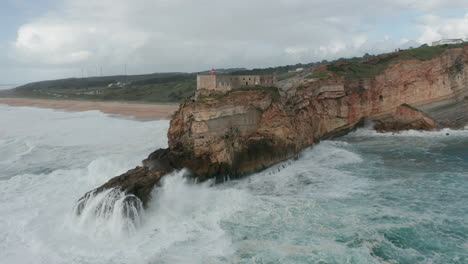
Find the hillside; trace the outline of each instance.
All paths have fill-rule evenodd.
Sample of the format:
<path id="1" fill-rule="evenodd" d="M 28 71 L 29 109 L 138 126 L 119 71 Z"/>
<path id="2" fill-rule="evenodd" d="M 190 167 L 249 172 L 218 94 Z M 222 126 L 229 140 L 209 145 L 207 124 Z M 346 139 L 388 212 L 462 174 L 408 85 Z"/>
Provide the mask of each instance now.
<path id="1" fill-rule="evenodd" d="M 391 65 L 400 62 L 410 60 L 428 61 L 439 56 L 448 49 L 460 48 L 468 45 L 468 41 L 461 44 L 449 45 L 431 46 L 423 45 L 419 47 L 385 54 L 381 54 L 376 56 L 368 55 L 358 60 L 342 60 L 336 61 L 326 66 L 329 73 L 328 77 L 343 77 L 347 79 L 354 79 L 371 78 L 384 72 Z M 322 72 L 321 78 L 325 77 Z"/>
<path id="2" fill-rule="evenodd" d="M 17 97 L 25 97 L 55 99 L 73 99 L 107 101 L 169 102 L 180 102 L 184 99 L 195 94 L 196 86 L 196 73 L 169 72 L 138 75 L 123 75 L 85 78 L 73 78 L 35 82 L 24 85 L 8 91 L 0 91 L 0 96 Z M 446 50 L 466 46 L 468 42 L 455 45 L 444 45 L 432 47 L 426 45 L 416 48 L 378 55 L 366 55 L 362 57 L 342 58 L 329 62 L 325 60 L 320 62 L 253 69 L 238 68 L 224 69 L 217 69 L 217 74 L 232 74 L 236 75 L 257 74 L 275 74 L 281 88 L 286 82 L 286 86 L 296 83 L 298 79 L 317 79 L 322 80 L 338 78 L 344 78 L 350 80 L 368 79 L 380 74 L 392 65 L 401 61 L 414 60 L 426 61 L 441 55 Z M 296 68 L 305 68 L 303 72 L 295 72 Z M 199 74 L 208 74 L 210 71 L 206 71 Z"/>
<path id="3" fill-rule="evenodd" d="M 138 75 L 122 75 L 84 78 L 72 78 L 34 82 L 23 85 L 11 90 L 0 91 L 0 96 L 5 97 L 19 97 L 53 99 L 70 99 L 104 101 L 127 101 L 150 102 L 181 102 L 182 100 L 195 94 L 196 86 L 196 74 L 209 74 L 209 70 L 204 72 L 192 73 L 173 72 L 167 73 L 158 73 Z M 244 68 L 217 69 L 217 74 L 232 74 L 236 75 L 247 74 L 275 74 L 278 80 L 286 79 L 295 76 L 297 73 L 293 71 L 298 68 L 313 68 L 326 63 L 326 61 L 314 63 L 290 65 L 249 70 Z"/>
<path id="4" fill-rule="evenodd" d="M 82 78 L 73 78 L 35 82 L 20 86 L 12 90 L 1 92 L 5 96 L 42 98 L 94 100 L 105 101 L 135 101 L 158 102 L 176 102 L 184 98 L 192 95 L 195 89 L 195 84 L 196 75 L 185 73 L 155 73 L 155 74 L 119 76 L 113 76 Z"/>
<path id="5" fill-rule="evenodd" d="M 169 73 L 158 73 L 138 75 L 124 75 L 81 78 L 71 78 L 55 80 L 51 80 L 29 83 L 7 91 L 1 91 L 0 96 L 17 97 L 44 98 L 47 99 L 74 99 L 104 101 L 129 101 L 152 102 L 178 102 L 185 98 L 192 96 L 195 92 L 196 86 L 196 73 L 192 73 L 171 72 Z M 228 73 L 245 69 L 236 68 L 234 69 L 223 69 L 217 70 L 221 73 Z"/>

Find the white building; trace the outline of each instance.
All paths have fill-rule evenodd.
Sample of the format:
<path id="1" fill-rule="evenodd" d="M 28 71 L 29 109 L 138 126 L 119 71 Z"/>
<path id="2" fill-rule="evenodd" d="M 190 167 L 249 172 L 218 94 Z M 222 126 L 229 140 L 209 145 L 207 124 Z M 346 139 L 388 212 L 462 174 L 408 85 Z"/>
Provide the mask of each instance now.
<path id="1" fill-rule="evenodd" d="M 459 44 L 464 42 L 464 40 L 462 39 L 443 39 L 441 40 L 432 42 L 432 46 L 435 46 L 449 44 Z"/>
<path id="2" fill-rule="evenodd" d="M 288 73 L 299 72 L 303 71 L 305 69 L 303 68 L 295 68 L 297 69 L 289 70 Z"/>

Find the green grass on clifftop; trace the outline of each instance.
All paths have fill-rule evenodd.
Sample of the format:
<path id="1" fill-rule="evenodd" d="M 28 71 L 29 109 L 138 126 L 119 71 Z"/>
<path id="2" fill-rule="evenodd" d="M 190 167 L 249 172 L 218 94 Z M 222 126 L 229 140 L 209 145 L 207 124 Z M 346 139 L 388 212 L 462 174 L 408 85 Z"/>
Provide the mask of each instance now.
<path id="1" fill-rule="evenodd" d="M 198 96 L 197 102 L 200 103 L 205 103 L 212 100 L 220 100 L 227 97 L 232 94 L 239 92 L 254 91 L 260 91 L 269 93 L 273 101 L 278 101 L 280 98 L 279 88 L 275 87 L 251 86 L 253 87 L 243 87 L 231 90 L 225 93 L 218 94 L 214 93 L 209 95 L 202 95 Z"/>
<path id="2" fill-rule="evenodd" d="M 194 95 L 196 90 L 196 73 L 169 72 L 171 73 L 160 73 L 136 75 L 126 75 L 79 78 L 73 78 L 36 82 L 27 84 L 8 91 L 0 91 L 0 96 L 7 97 L 22 97 L 52 99 L 66 99 L 110 101 L 159 102 L 179 102 Z M 341 58 L 331 62 L 325 61 L 308 63 L 247 70 L 243 68 L 217 69 L 218 74 L 248 75 L 265 74 L 274 74 L 279 81 L 294 77 L 305 72 L 311 72 L 304 78 L 322 80 L 337 77 L 342 77 L 353 80 L 364 78 L 371 78 L 383 72 L 393 63 L 406 60 L 429 60 L 441 55 L 446 50 L 466 46 L 467 42 L 456 45 L 445 45 L 430 47 L 426 45 L 417 48 L 373 56 L 367 54 L 363 57 Z M 310 70 L 323 65 L 328 65 L 324 71 L 314 73 Z M 460 64 L 452 68 L 451 72 L 460 72 Z M 253 88 L 249 87 L 234 90 L 239 91 L 265 88 Z M 304 71 L 296 71 L 297 68 L 304 68 Z M 207 71 L 201 74 L 210 74 Z"/>
<path id="3" fill-rule="evenodd" d="M 333 63 L 328 66 L 328 71 L 340 76 L 350 79 L 371 78 L 382 73 L 393 63 L 408 60 L 420 60 L 422 61 L 429 60 L 441 55 L 445 50 L 449 49 L 462 47 L 468 45 L 468 43 L 466 42 L 461 44 L 451 45 L 430 46 L 424 45 L 420 47 L 376 56 L 366 56 L 362 59 L 358 61 L 354 60 L 343 60 Z"/>

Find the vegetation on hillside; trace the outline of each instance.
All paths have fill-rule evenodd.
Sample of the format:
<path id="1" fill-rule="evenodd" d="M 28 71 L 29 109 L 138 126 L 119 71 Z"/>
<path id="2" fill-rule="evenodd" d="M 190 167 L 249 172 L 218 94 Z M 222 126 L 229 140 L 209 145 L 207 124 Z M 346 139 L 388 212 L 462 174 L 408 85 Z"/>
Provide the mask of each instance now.
<path id="1" fill-rule="evenodd" d="M 260 91 L 264 92 L 269 93 L 271 97 L 274 101 L 278 101 L 280 98 L 279 88 L 275 87 L 253 86 L 249 87 L 242 87 L 237 89 L 231 90 L 225 93 L 221 94 L 217 94 L 215 93 L 207 95 L 202 95 L 198 96 L 197 102 L 202 103 L 215 99 L 216 100 L 221 99 L 231 94 L 239 92 L 250 91 Z"/>
<path id="2" fill-rule="evenodd" d="M 96 100 L 109 101 L 127 101 L 150 102 L 179 102 L 186 98 L 194 95 L 196 88 L 196 77 L 197 73 L 185 73 L 173 72 L 171 73 L 159 73 L 139 75 L 127 75 L 81 78 L 73 78 L 35 82 L 24 85 L 8 91 L 0 91 L 0 96 L 17 97 L 26 97 L 50 99 L 50 98 L 59 99 Z M 225 74 L 246 69 L 242 68 L 234 68 L 232 69 L 216 69 L 219 74 Z M 205 71 L 198 74 L 209 74 L 209 71 Z"/>
<path id="3" fill-rule="evenodd" d="M 295 70 L 299 68 L 313 68 L 329 62 L 325 60 L 324 60 L 320 62 L 315 62 L 306 64 L 298 63 L 300 64 L 282 66 L 265 68 L 259 68 L 255 69 L 238 71 L 232 72 L 232 74 L 237 75 L 256 75 L 271 74 L 275 74 L 278 80 L 279 79 L 286 79 L 288 75 L 290 76 L 296 74 Z"/>
<path id="4" fill-rule="evenodd" d="M 349 79 L 371 78 L 379 74 L 380 74 L 392 64 L 401 61 L 410 60 L 414 59 L 423 61 L 432 59 L 441 55 L 444 51 L 448 49 L 462 47 L 468 44 L 466 41 L 465 43 L 453 45 L 447 45 L 433 46 L 423 45 L 419 47 L 386 54 L 382 54 L 377 56 L 368 55 L 358 60 L 353 59 L 349 60 L 338 60 L 328 65 L 327 70 L 335 74 Z"/>
<path id="5" fill-rule="evenodd" d="M 160 73 L 156 74 L 125 76 L 115 76 L 84 78 L 74 78 L 58 80 L 37 82 L 18 87 L 4 95 L 12 96 L 41 98 L 75 99 L 90 100 L 117 101 L 165 102 L 178 102 L 194 94 L 196 89 L 196 74 L 178 73 Z"/>
<path id="6" fill-rule="evenodd" d="M 158 102 L 179 102 L 188 97 L 194 95 L 196 88 L 196 73 L 183 73 L 174 72 L 170 73 L 159 73 L 139 75 L 128 75 L 82 78 L 73 78 L 30 83 L 8 91 L 0 91 L 0 96 L 10 96 L 44 98 L 125 101 Z M 281 66 L 248 70 L 243 68 L 217 69 L 217 74 L 251 75 L 262 74 L 275 74 L 278 81 L 293 77 L 300 73 L 295 71 L 297 68 L 312 69 L 326 64 L 325 71 L 319 71 L 309 74 L 304 78 L 326 79 L 339 76 L 349 79 L 371 78 L 381 73 L 393 63 L 400 61 L 413 59 L 422 60 L 429 60 L 440 55 L 447 49 L 460 47 L 468 45 L 468 42 L 455 45 L 444 45 L 432 47 L 425 45 L 417 48 L 373 56 L 368 54 L 362 57 L 342 58 L 329 62 L 325 60 L 319 62 Z M 456 65 L 451 71 L 456 72 L 460 70 Z M 209 70 L 198 74 L 210 74 Z"/>

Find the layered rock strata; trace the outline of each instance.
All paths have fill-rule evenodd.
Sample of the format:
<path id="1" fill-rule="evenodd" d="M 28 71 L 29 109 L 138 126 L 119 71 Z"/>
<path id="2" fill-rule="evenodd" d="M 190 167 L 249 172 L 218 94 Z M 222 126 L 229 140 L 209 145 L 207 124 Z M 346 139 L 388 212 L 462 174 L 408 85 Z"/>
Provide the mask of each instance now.
<path id="1" fill-rule="evenodd" d="M 149 200 L 150 191 L 140 192 L 139 188 L 127 187 L 126 182 L 133 184 L 129 178 L 133 173 L 137 179 L 143 173 L 143 179 L 155 172 L 158 176 L 149 176 L 152 180 L 142 182 L 150 189 L 157 185 L 160 177 L 171 170 L 186 168 L 200 181 L 223 175 L 239 176 L 261 170 L 276 163 L 295 157 L 304 149 L 323 139 L 343 134 L 357 126 L 364 120 L 372 120 L 384 117 L 396 112 L 395 120 L 408 120 L 412 118 L 425 120 L 418 127 L 424 129 L 429 129 L 435 126 L 425 114 L 402 105 L 407 104 L 417 108 L 428 107 L 429 113 L 433 111 L 436 121 L 442 125 L 449 123 L 459 127 L 465 125 L 468 118 L 465 106 L 468 93 L 468 46 L 446 50 L 442 55 L 430 60 L 407 60 L 394 62 L 382 73 L 372 78 L 364 79 L 347 79 L 336 77 L 324 80 L 300 78 L 279 93 L 278 89 L 260 87 L 248 89 L 233 90 L 225 94 L 201 95 L 195 99 L 184 102 L 174 116 L 168 132 L 169 148 L 157 151 L 149 156 L 144 162 L 144 167 L 127 173 L 111 180 L 114 184 L 107 183 L 99 189 L 119 186 L 123 190 L 135 195 L 145 203 Z"/>
<path id="2" fill-rule="evenodd" d="M 429 116 L 425 113 L 406 104 L 404 104 L 398 107 L 397 107 L 395 112 L 389 116 L 383 119 L 377 120 L 374 129 L 379 132 L 399 132 L 403 130 L 421 130 L 430 131 L 436 129 L 437 123 Z"/>

